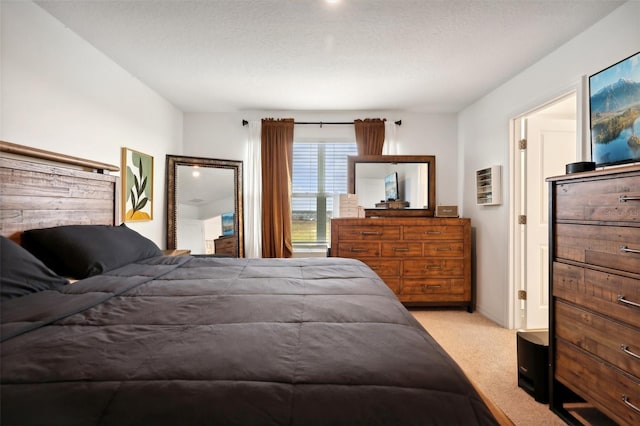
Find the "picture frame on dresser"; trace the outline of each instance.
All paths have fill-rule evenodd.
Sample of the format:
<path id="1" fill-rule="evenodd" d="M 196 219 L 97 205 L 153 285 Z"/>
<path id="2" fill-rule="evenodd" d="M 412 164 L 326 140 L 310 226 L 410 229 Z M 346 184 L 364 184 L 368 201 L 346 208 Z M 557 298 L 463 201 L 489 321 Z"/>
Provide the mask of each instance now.
<path id="1" fill-rule="evenodd" d="M 572 174 L 548 178 L 549 186 L 549 280 L 550 284 L 549 301 L 549 386 L 550 408 L 569 424 L 599 424 L 613 422 L 622 425 L 640 424 L 640 164 Z"/>

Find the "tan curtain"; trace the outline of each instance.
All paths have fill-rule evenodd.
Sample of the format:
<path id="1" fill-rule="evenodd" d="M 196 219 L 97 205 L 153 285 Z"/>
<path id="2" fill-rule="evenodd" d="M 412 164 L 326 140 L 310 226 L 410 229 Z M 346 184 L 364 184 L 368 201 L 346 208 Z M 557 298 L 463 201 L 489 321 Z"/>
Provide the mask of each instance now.
<path id="1" fill-rule="evenodd" d="M 292 225 L 291 202 L 291 187 L 292 171 L 294 119 L 263 119 L 261 135 L 262 173 L 262 257 L 267 258 L 287 258 L 293 256 L 291 231 Z"/>
<path id="2" fill-rule="evenodd" d="M 357 119 L 354 122 L 355 132 L 358 155 L 382 155 L 385 136 L 385 119 L 367 119 L 363 120 Z"/>

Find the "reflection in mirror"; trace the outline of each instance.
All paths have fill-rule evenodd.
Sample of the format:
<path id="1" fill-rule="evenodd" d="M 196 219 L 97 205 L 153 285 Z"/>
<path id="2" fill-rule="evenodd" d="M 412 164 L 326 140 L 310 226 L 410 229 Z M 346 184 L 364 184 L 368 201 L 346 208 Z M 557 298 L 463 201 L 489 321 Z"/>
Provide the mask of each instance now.
<path id="1" fill-rule="evenodd" d="M 364 207 L 368 216 L 373 215 L 371 211 L 376 208 L 376 214 L 385 215 L 410 215 L 433 216 L 435 208 L 435 156 L 403 156 L 369 155 L 349 157 L 349 192 L 358 194 L 358 204 Z M 391 198 L 402 202 L 405 212 L 401 212 L 396 209 L 390 209 L 382 205 Z M 390 178 L 395 178 L 397 182 L 397 197 L 390 196 L 389 184 L 395 180 Z"/>
<path id="2" fill-rule="evenodd" d="M 412 163 L 362 163 L 356 165 L 356 171 L 355 192 L 358 196 L 358 203 L 365 208 L 375 208 L 377 204 L 383 201 L 395 200 L 408 202 L 407 208 L 429 209 L 428 194 L 428 164 Z M 385 179 L 390 176 L 397 176 L 397 197 L 388 195 Z"/>
<path id="3" fill-rule="evenodd" d="M 239 257 L 244 255 L 242 228 L 242 200 L 241 185 L 242 161 L 220 160 L 192 157 L 168 156 L 167 155 L 167 182 L 168 186 L 167 205 L 167 249 L 185 249 L 196 255 L 221 255 Z"/>

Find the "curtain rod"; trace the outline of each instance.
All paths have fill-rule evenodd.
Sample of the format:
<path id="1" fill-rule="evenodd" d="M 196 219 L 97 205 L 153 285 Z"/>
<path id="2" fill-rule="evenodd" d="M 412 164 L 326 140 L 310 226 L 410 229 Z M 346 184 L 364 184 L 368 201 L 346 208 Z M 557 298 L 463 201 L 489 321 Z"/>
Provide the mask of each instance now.
<path id="1" fill-rule="evenodd" d="M 326 124 L 327 125 L 349 125 L 354 123 L 352 122 L 325 122 L 319 121 L 321 122 L 294 122 L 294 124 L 303 125 L 318 125 L 321 127 Z M 248 121 L 246 120 L 242 120 L 242 125 L 244 126 L 248 125 Z M 399 121 L 395 121 L 395 124 L 399 126 L 402 124 L 402 120 L 397 120 Z"/>

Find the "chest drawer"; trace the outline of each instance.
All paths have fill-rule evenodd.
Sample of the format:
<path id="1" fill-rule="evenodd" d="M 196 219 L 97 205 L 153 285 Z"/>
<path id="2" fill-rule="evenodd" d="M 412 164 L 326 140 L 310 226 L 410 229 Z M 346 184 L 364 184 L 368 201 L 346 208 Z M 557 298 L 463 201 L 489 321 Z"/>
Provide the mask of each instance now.
<path id="1" fill-rule="evenodd" d="M 401 293 L 406 295 L 435 294 L 453 294 L 460 295 L 465 293 L 464 279 L 404 279 L 403 281 Z"/>
<path id="2" fill-rule="evenodd" d="M 381 260 L 374 258 L 368 258 L 363 260 L 370 268 L 380 276 L 400 276 L 400 260 Z"/>
<path id="3" fill-rule="evenodd" d="M 463 239 L 464 235 L 464 231 L 463 226 L 451 225 L 416 225 L 412 226 L 404 226 L 403 229 L 404 240 L 431 240 L 454 239 Z"/>
<path id="4" fill-rule="evenodd" d="M 380 257 L 380 243 L 376 242 L 366 242 L 350 241 L 348 242 L 341 242 L 339 246 L 338 253 L 339 257 L 357 258 L 374 257 Z"/>
<path id="5" fill-rule="evenodd" d="M 623 227 L 569 224 L 556 224 L 556 248 L 555 257 L 635 273 L 640 273 L 640 227 Z"/>
<path id="6" fill-rule="evenodd" d="M 345 226 L 340 226 L 338 237 L 340 241 L 349 240 L 396 240 L 400 239 L 400 226 L 380 225 L 347 225 Z"/>
<path id="7" fill-rule="evenodd" d="M 423 250 L 424 256 L 429 257 L 457 257 L 464 256 L 464 245 L 462 241 L 454 242 L 450 242 L 448 241 L 444 242 L 437 241 L 433 242 L 423 243 Z"/>
<path id="8" fill-rule="evenodd" d="M 640 413 L 637 409 L 640 405 L 640 381 L 621 372 L 605 363 L 599 362 L 597 358 L 591 356 L 565 341 L 558 339 L 556 345 L 555 368 L 557 378 L 571 389 L 597 403 L 599 408 L 608 416 L 622 425 L 640 425 Z"/>
<path id="9" fill-rule="evenodd" d="M 552 266 L 553 270 L 553 296 L 560 298 L 607 316 L 629 324 L 636 325 L 640 324 L 640 307 L 633 304 L 640 304 L 640 282 L 636 279 L 602 272 L 578 266 L 558 262 L 554 262 Z"/>
<path id="10" fill-rule="evenodd" d="M 565 340 L 589 352 L 628 373 L 640 379 L 640 333 L 638 329 L 620 324 L 607 318 L 562 302 L 556 302 L 555 306 L 556 320 L 555 332 L 557 337 Z"/>
<path id="11" fill-rule="evenodd" d="M 382 257 L 418 257 L 422 256 L 422 244 L 417 242 L 409 243 L 411 242 L 392 242 L 386 243 L 382 242 Z"/>
<path id="12" fill-rule="evenodd" d="M 403 260 L 403 275 L 406 276 L 439 277 L 452 276 L 458 277 L 464 275 L 464 261 L 461 259 L 422 259 L 418 260 Z"/>
<path id="13" fill-rule="evenodd" d="M 557 219 L 611 221 L 617 221 L 640 222 L 640 179 L 630 176 L 616 179 L 607 179 L 592 181 L 557 184 L 556 195 L 556 204 L 557 208 L 555 214 Z"/>

